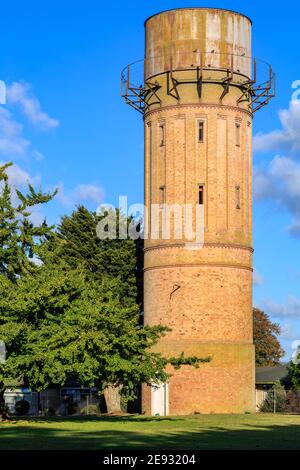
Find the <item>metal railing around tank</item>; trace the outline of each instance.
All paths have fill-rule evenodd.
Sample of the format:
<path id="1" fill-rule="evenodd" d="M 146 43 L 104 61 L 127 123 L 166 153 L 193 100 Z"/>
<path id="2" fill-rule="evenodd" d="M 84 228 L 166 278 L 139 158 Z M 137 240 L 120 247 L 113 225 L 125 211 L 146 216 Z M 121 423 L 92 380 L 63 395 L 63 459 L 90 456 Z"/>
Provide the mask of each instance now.
<path id="1" fill-rule="evenodd" d="M 161 106 L 161 101 L 159 90 L 163 87 L 157 77 L 166 75 L 166 93 L 179 103 L 180 99 L 180 87 L 185 84 L 192 84 L 196 85 L 199 100 L 202 100 L 203 84 L 215 84 L 221 86 L 219 99 L 221 103 L 228 93 L 231 86 L 237 87 L 241 92 L 235 104 L 246 103 L 250 112 L 254 113 L 267 104 L 275 95 L 276 79 L 271 65 L 264 61 L 238 54 L 218 53 L 214 51 L 206 52 L 195 50 L 189 54 L 183 53 L 167 53 L 157 57 L 150 57 L 135 62 L 126 66 L 121 73 L 121 94 L 126 103 L 143 114 L 154 105 Z M 189 72 L 188 77 L 183 76 L 182 72 Z"/>

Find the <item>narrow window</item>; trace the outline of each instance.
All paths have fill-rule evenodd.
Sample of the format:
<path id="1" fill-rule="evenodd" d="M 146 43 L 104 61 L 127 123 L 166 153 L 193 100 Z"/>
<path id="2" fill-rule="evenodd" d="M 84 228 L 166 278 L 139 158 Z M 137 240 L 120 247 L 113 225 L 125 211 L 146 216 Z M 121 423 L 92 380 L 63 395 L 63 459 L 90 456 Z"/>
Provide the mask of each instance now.
<path id="1" fill-rule="evenodd" d="M 161 208 L 165 203 L 165 186 L 160 186 L 159 191 L 159 202 Z"/>
<path id="2" fill-rule="evenodd" d="M 240 207 L 240 187 L 238 184 L 235 189 L 236 189 L 236 209 L 240 209 L 241 205 Z"/>
<path id="3" fill-rule="evenodd" d="M 198 123 L 198 142 L 200 143 L 204 142 L 204 121 L 199 120 Z"/>
<path id="4" fill-rule="evenodd" d="M 161 147 L 165 145 L 165 126 L 164 124 L 160 124 L 159 127 L 159 139 L 160 145 Z"/>
<path id="5" fill-rule="evenodd" d="M 203 185 L 199 185 L 198 190 L 198 203 L 199 205 L 203 205 L 204 203 L 204 187 Z"/>
<path id="6" fill-rule="evenodd" d="M 240 123 L 236 122 L 235 124 L 236 132 L 236 146 L 240 146 Z"/>

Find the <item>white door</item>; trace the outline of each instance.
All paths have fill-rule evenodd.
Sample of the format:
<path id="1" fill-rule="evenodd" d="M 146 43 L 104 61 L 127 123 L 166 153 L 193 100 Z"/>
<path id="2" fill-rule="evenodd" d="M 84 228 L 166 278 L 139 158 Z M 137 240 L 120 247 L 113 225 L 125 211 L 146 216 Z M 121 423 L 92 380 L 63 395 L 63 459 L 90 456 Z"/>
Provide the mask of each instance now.
<path id="1" fill-rule="evenodd" d="M 154 416 L 167 416 L 169 413 L 169 394 L 168 383 L 162 383 L 160 384 L 153 384 L 151 387 L 151 414 Z"/>

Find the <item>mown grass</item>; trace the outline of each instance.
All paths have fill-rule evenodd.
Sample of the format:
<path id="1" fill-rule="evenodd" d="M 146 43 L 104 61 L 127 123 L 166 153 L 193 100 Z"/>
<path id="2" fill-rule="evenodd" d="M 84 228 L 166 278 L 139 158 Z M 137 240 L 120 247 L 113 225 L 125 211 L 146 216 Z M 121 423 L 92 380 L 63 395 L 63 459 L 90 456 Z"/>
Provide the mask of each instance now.
<path id="1" fill-rule="evenodd" d="M 184 417 L 149 417 L 132 415 L 128 416 L 113 417 L 105 416 L 101 417 L 63 418 L 44 418 L 20 419 L 0 424 L 0 449 L 40 450 L 77 449 L 83 450 L 102 449 L 200 449 L 300 449 L 300 415 L 287 415 L 257 414 L 255 415 L 199 415 Z"/>

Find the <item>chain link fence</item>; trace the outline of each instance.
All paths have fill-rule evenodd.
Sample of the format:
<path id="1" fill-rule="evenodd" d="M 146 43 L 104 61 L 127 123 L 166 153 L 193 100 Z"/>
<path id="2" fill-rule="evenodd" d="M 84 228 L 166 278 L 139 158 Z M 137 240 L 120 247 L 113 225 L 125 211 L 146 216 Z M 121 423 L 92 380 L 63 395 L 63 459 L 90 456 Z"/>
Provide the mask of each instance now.
<path id="1" fill-rule="evenodd" d="M 88 416 L 95 415 L 99 415 L 103 413 L 103 400 L 95 390 L 76 387 L 72 388 L 50 389 L 39 393 L 34 391 L 24 390 L 8 389 L 4 394 L 5 401 L 9 414 L 14 415 L 20 414 L 17 410 L 26 410 L 26 415 L 33 416 L 53 416 L 58 415 L 62 416 L 79 415 L 84 415 Z M 24 405 L 20 409 L 20 402 Z"/>

